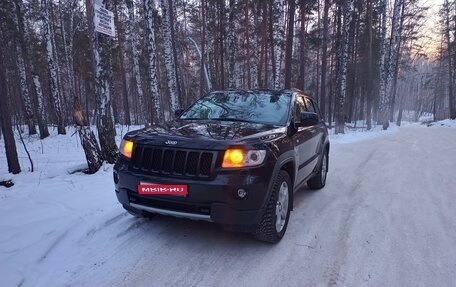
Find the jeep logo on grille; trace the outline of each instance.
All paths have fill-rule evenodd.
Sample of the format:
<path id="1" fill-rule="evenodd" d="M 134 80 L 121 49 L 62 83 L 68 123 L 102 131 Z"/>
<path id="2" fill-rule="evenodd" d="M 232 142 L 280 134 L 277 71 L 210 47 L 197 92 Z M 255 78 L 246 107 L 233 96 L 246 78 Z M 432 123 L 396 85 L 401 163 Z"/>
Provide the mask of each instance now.
<path id="1" fill-rule="evenodd" d="M 175 141 L 167 140 L 165 143 L 167 145 L 175 145 L 179 142 Z"/>

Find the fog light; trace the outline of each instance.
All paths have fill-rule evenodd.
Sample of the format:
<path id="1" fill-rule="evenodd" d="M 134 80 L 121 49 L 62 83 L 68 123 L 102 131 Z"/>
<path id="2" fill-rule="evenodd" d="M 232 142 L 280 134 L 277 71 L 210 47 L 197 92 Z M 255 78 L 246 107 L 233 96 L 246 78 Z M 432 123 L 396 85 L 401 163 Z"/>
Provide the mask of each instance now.
<path id="1" fill-rule="evenodd" d="M 245 198 L 247 195 L 247 191 L 243 189 L 238 189 L 237 193 L 239 198 Z"/>

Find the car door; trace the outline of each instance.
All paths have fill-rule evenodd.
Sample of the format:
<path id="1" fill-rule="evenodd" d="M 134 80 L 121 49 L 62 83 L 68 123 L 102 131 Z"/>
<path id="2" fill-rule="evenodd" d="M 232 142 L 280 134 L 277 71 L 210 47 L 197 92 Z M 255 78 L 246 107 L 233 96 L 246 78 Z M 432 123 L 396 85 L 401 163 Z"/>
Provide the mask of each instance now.
<path id="1" fill-rule="evenodd" d="M 294 112 L 294 120 L 296 131 L 293 137 L 297 170 L 296 184 L 299 184 L 308 178 L 317 163 L 318 159 L 316 148 L 318 140 L 318 135 L 316 126 L 307 126 L 305 127 L 301 125 L 301 113 L 307 111 L 312 111 L 308 109 L 306 103 L 309 100 L 303 95 L 297 93 Z"/>
<path id="2" fill-rule="evenodd" d="M 309 163 L 306 168 L 309 175 L 312 172 L 318 163 L 318 158 L 320 154 L 321 150 L 321 145 L 323 141 L 322 138 L 324 134 L 323 130 L 325 127 L 323 120 L 321 119 L 319 111 L 317 106 L 313 99 L 309 98 L 311 97 L 304 96 L 304 99 L 307 112 L 316 113 L 319 117 L 319 122 L 315 125 L 308 127 L 309 134 L 307 146 L 309 155 Z"/>

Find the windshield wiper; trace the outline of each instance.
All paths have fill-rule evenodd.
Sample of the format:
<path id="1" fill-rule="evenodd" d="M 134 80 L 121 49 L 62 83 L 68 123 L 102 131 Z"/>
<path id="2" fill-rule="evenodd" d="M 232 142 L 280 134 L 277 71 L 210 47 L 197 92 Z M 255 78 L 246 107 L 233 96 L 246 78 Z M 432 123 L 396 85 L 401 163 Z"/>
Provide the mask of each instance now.
<path id="1" fill-rule="evenodd" d="M 210 118 L 210 120 L 214 120 L 224 121 L 241 122 L 256 123 L 258 122 L 243 119 L 233 118 Z"/>
<path id="2" fill-rule="evenodd" d="M 180 117 L 175 120 L 209 120 L 206 118 L 180 118 Z"/>

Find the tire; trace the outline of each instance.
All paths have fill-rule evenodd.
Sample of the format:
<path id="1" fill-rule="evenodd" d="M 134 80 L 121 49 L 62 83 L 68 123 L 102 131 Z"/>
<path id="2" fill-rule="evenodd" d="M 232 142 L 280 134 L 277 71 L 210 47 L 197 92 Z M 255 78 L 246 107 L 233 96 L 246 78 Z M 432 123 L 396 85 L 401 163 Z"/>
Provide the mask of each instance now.
<path id="1" fill-rule="evenodd" d="M 290 177 L 287 172 L 281 170 L 274 180 L 272 186 L 272 190 L 265 212 L 262 217 L 253 234 L 258 240 L 264 241 L 270 243 L 276 243 L 280 241 L 284 235 L 286 231 L 289 219 L 292 201 L 292 186 Z"/>
<path id="2" fill-rule="evenodd" d="M 328 169 L 329 158 L 327 149 L 325 149 L 324 153 L 317 172 L 312 178 L 307 181 L 307 184 L 310 189 L 315 190 L 321 189 L 325 186 Z"/>

